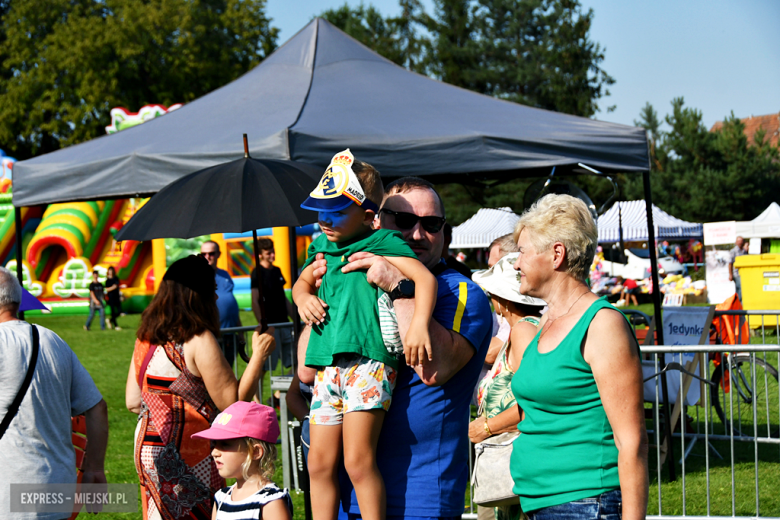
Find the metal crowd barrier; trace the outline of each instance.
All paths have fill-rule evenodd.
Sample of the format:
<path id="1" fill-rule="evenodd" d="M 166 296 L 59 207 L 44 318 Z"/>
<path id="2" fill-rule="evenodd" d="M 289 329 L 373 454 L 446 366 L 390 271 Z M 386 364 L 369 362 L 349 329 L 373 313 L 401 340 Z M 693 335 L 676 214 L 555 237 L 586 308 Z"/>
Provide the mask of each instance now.
<path id="1" fill-rule="evenodd" d="M 660 355 L 694 354 L 699 356 L 700 368 L 697 373 L 704 381 L 693 381 L 700 386 L 700 398 L 696 406 L 683 406 L 678 428 L 672 436 L 682 455 L 676 462 L 680 469 L 679 485 L 666 485 L 667 490 L 674 488 L 675 498 L 667 494 L 665 502 L 662 490 L 662 463 L 660 378 L 656 378 L 653 412 L 653 427 L 647 434 L 654 440 L 655 462 L 655 496 L 650 498 L 648 519 L 739 518 L 778 518 L 776 497 L 780 492 L 780 483 L 776 477 L 780 463 L 780 389 L 777 370 L 780 365 L 780 311 L 742 311 L 715 311 L 715 317 L 737 317 L 735 335 L 737 344 L 654 346 L 641 346 L 642 353 L 653 355 L 654 374 L 661 371 Z M 746 316 L 762 316 L 761 326 L 744 337 Z M 775 516 L 762 515 L 762 499 L 771 504 Z M 683 372 L 676 371 L 667 378 L 679 378 L 679 388 L 683 387 Z M 713 327 L 713 336 L 716 343 L 722 343 L 724 339 Z M 703 466 L 698 461 L 688 459 L 691 455 L 705 459 Z M 692 453 L 698 441 L 700 448 L 698 453 Z"/>
<path id="2" fill-rule="evenodd" d="M 662 489 L 658 482 L 662 480 L 662 445 L 660 431 L 660 384 L 656 383 L 653 420 L 654 428 L 647 433 L 654 439 L 656 465 L 657 515 L 647 516 L 652 519 L 681 518 L 695 518 L 699 516 L 688 516 L 687 459 L 697 441 L 703 441 L 705 462 L 704 467 L 706 490 L 706 517 L 717 517 L 712 512 L 711 455 L 723 460 L 720 450 L 727 449 L 730 474 L 730 515 L 719 512 L 721 517 L 734 517 L 737 513 L 737 492 L 736 465 L 746 463 L 743 451 L 736 448 L 735 442 L 753 444 L 753 461 L 755 485 L 753 518 L 770 518 L 761 515 L 759 455 L 766 456 L 772 446 L 777 447 L 778 461 L 780 463 L 780 444 L 778 418 L 780 411 L 780 391 L 778 387 L 776 366 L 780 366 L 780 344 L 755 344 L 751 345 L 642 346 L 642 353 L 653 354 L 655 373 L 660 372 L 659 354 L 693 353 L 699 355 L 720 353 L 723 360 L 717 368 L 705 358 L 700 374 L 707 384 L 698 403 L 704 406 L 695 408 L 695 417 L 689 415 L 691 406 L 684 406 L 679 423 L 679 433 L 673 433 L 673 443 L 679 440 L 681 453 L 681 509 L 672 515 L 664 513 Z M 679 377 L 679 388 L 683 388 L 683 373 L 678 371 L 674 377 Z M 744 497 L 740 497 L 740 504 L 744 507 Z M 715 491 L 719 494 L 725 492 L 722 488 Z"/>

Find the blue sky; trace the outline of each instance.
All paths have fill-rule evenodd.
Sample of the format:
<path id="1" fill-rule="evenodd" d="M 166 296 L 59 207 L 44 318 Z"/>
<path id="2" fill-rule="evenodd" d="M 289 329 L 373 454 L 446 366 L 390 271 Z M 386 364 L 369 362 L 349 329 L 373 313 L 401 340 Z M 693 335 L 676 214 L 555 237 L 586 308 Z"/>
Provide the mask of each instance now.
<path id="1" fill-rule="evenodd" d="M 648 100 L 663 117 L 669 110 L 673 97 L 683 96 L 687 106 L 702 110 L 704 123 L 709 126 L 733 112 L 739 117 L 780 113 L 780 2 L 775 0 L 744 0 L 739 2 L 720 0 L 580 0 L 584 7 L 594 9 L 595 16 L 590 38 L 607 49 L 602 67 L 617 80 L 610 90 L 612 95 L 601 100 L 602 108 L 616 104 L 616 111 L 598 113 L 595 118 L 631 125 Z M 344 0 L 268 0 L 267 11 L 281 31 L 279 43 L 283 43 L 323 10 L 345 4 Z M 386 15 L 399 13 L 398 0 L 366 0 Z M 432 11 L 432 0 L 422 0 L 428 11 Z M 349 4 L 358 5 L 361 1 L 349 0 Z"/>

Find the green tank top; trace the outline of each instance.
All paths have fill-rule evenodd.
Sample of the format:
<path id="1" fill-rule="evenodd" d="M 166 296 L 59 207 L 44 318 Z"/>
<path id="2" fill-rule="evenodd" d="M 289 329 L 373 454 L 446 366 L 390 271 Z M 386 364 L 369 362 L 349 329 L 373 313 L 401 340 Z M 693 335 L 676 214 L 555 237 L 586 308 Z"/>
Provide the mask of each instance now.
<path id="1" fill-rule="evenodd" d="M 595 313 L 605 308 L 617 310 L 604 299 L 599 299 L 590 306 L 571 331 L 552 352 L 541 354 L 538 350 L 539 332 L 528 347 L 512 381 L 512 390 L 518 403 L 525 413 L 525 417 L 518 427 L 522 434 L 514 442 L 510 465 L 510 469 L 515 483 L 513 491 L 519 496 L 523 510 L 528 512 L 594 496 L 620 487 L 617 464 L 618 452 L 614 442 L 613 432 L 603 407 L 590 366 L 582 357 L 581 345 Z"/>

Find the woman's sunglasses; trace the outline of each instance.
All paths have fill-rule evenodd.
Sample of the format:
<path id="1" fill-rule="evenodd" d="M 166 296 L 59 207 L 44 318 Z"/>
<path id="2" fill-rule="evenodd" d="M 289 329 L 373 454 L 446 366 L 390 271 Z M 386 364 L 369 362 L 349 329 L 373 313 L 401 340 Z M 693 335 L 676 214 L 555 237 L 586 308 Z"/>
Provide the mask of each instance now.
<path id="1" fill-rule="evenodd" d="M 412 213 L 402 212 L 398 212 L 383 208 L 379 211 L 392 215 L 395 219 L 395 223 L 398 228 L 404 230 L 412 229 L 419 220 L 423 229 L 430 233 L 437 233 L 445 224 L 446 218 L 434 216 L 418 216 Z"/>

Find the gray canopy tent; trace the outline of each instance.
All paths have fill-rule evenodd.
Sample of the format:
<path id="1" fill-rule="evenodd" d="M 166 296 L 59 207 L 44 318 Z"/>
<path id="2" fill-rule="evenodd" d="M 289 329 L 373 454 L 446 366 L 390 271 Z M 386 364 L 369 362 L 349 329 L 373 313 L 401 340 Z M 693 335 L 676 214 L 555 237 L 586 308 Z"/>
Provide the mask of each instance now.
<path id="1" fill-rule="evenodd" d="M 15 164 L 13 202 L 18 207 L 68 201 L 119 198 L 153 194 L 171 182 L 194 171 L 243 157 L 241 134 L 249 134 L 249 153 L 256 158 L 289 159 L 326 166 L 333 154 L 349 146 L 356 157 L 375 165 L 386 178 L 406 175 L 435 176 L 438 182 L 541 176 L 555 168 L 556 174 L 587 173 L 580 165 L 604 172 L 640 173 L 644 176 L 645 197 L 649 215 L 651 202 L 647 137 L 643 129 L 537 109 L 485 96 L 412 73 L 379 56 L 322 19 L 315 19 L 255 68 L 238 79 L 166 115 L 118 133 L 101 137 Z M 654 293 L 655 314 L 660 319 L 661 299 Z M 654 241 L 652 216 L 648 220 L 649 240 Z M 657 281 L 657 260 L 652 257 L 653 278 Z M 658 340 L 662 343 L 662 327 L 658 326 Z"/>
<path id="2" fill-rule="evenodd" d="M 19 206 L 151 194 L 183 175 L 243 156 L 241 134 L 249 135 L 249 153 L 253 158 L 288 159 L 326 166 L 334 153 L 349 146 L 356 157 L 375 165 L 384 176 L 436 175 L 449 182 L 453 174 L 489 177 L 540 176 L 557 167 L 556 175 L 582 163 L 604 172 L 641 172 L 648 169 L 647 139 L 642 129 L 537 109 L 477 94 L 408 71 L 379 56 L 322 19 L 314 20 L 254 69 L 233 82 L 171 112 L 138 126 L 15 164 L 14 204 Z"/>

